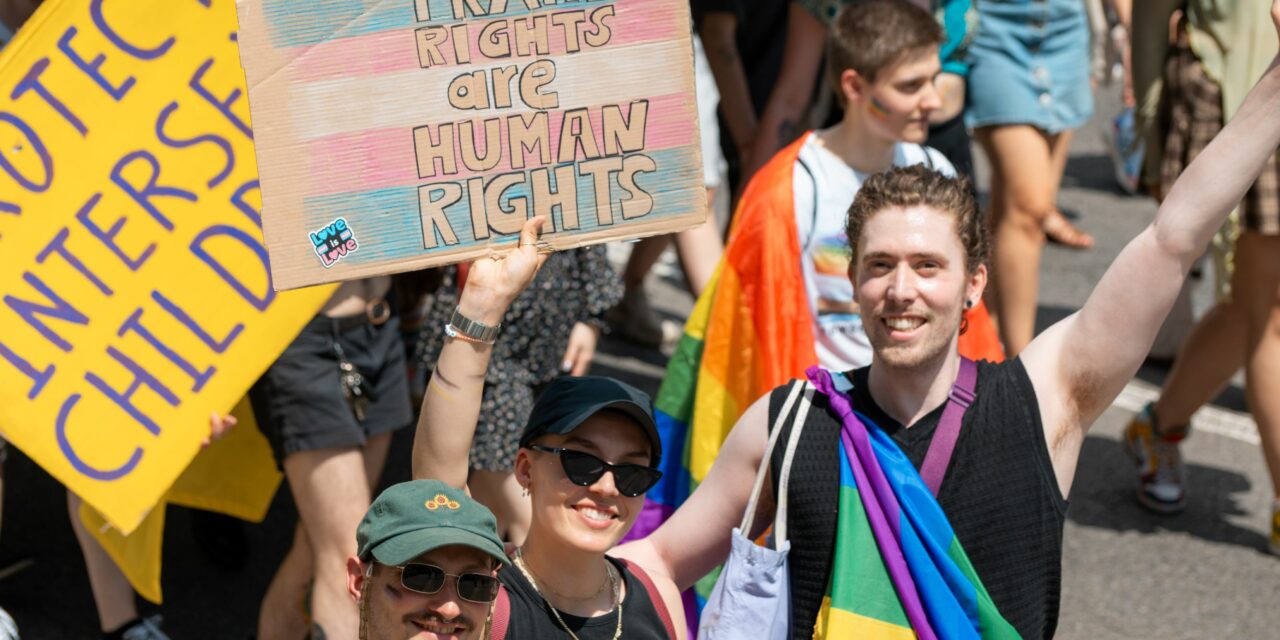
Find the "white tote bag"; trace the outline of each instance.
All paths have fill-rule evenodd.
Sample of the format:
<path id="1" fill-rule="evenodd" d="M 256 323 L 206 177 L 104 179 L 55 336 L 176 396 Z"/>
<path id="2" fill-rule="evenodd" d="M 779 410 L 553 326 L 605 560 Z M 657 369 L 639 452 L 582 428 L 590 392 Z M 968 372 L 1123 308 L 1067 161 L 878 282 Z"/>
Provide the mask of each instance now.
<path id="1" fill-rule="evenodd" d="M 740 526 L 732 531 L 731 551 L 702 613 L 698 631 L 699 640 L 784 640 L 788 639 L 791 613 L 787 556 L 790 548 L 787 532 L 787 496 L 790 471 L 797 443 L 812 400 L 814 388 L 806 381 L 794 383 L 774 425 Z M 764 484 L 774 448 L 788 416 L 798 399 L 799 404 L 784 454 L 774 518 L 773 548 L 759 546 L 746 537 L 751 531 L 758 500 Z"/>

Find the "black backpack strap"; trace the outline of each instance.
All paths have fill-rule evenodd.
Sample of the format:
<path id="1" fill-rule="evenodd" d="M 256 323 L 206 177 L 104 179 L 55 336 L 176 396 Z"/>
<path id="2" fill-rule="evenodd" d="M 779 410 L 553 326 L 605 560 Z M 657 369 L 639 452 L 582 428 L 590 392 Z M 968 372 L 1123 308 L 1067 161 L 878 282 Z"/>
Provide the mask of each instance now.
<path id="1" fill-rule="evenodd" d="M 677 637 L 672 617 L 660 593 L 650 577 L 640 566 L 624 559 L 616 559 L 622 564 L 623 568 L 631 573 L 641 584 L 647 593 L 650 600 L 663 623 L 669 638 L 673 639 Z"/>
<path id="2" fill-rule="evenodd" d="M 809 177 L 812 184 L 812 191 L 813 201 L 811 211 L 811 220 L 809 236 L 800 242 L 803 251 L 808 251 L 811 247 L 813 239 L 816 235 L 816 227 L 818 211 L 818 187 L 815 176 L 811 168 L 801 159 L 797 156 L 796 166 L 804 171 Z"/>
<path id="3" fill-rule="evenodd" d="M 921 150 L 924 154 L 927 168 L 931 170 L 937 170 L 931 153 L 930 152 L 930 147 L 923 145 L 918 145 Z"/>
<path id="4" fill-rule="evenodd" d="M 489 637 L 492 640 L 503 640 L 506 636 L 509 625 L 511 607 L 509 595 L 505 586 L 500 586 L 497 597 L 492 610 Z"/>

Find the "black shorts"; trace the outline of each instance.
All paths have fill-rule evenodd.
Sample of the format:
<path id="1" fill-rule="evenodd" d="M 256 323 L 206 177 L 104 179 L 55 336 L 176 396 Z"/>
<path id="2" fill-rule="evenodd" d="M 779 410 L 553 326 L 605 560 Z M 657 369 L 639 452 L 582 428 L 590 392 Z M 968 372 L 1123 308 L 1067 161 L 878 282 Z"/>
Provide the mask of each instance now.
<path id="1" fill-rule="evenodd" d="M 964 176 L 973 180 L 973 164 L 971 148 L 971 139 L 965 127 L 963 111 L 951 120 L 930 126 L 926 145 L 935 149 L 942 153 L 953 166 L 959 176 Z"/>
<path id="2" fill-rule="evenodd" d="M 413 418 L 408 386 L 404 349 L 397 316 L 393 316 L 381 325 L 375 325 L 362 317 L 337 319 L 324 316 L 314 317 L 250 390 L 250 398 L 259 427 L 270 443 L 279 466 L 288 455 L 302 451 L 363 446 L 370 437 L 409 426 Z M 370 398 L 361 421 L 344 395 L 335 341 L 344 355 L 365 378 Z"/>

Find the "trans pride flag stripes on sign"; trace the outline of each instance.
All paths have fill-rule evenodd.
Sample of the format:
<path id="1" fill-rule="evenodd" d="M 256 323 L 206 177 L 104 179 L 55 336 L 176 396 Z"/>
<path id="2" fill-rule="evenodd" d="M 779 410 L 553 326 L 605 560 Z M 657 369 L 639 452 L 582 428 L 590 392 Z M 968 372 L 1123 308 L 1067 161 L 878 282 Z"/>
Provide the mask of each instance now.
<path id="1" fill-rule="evenodd" d="M 248 81 L 264 200 L 264 227 L 276 284 L 283 288 L 428 267 L 488 255 L 514 245 L 522 222 L 535 215 L 550 216 L 541 243 L 550 250 L 675 231 L 701 223 L 705 214 L 694 88 L 689 14 L 686 0 L 599 0 L 565 3 L 531 0 L 239 0 L 241 57 Z M 340 223 L 358 240 L 317 244 L 310 236 Z"/>

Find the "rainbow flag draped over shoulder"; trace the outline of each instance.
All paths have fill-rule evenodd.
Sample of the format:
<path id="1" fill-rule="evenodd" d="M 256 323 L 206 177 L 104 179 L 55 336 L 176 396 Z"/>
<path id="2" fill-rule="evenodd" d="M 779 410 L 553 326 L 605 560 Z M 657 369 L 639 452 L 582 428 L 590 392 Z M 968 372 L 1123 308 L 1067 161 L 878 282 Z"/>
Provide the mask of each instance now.
<path id="1" fill-rule="evenodd" d="M 807 134 L 779 152 L 750 181 L 739 204 L 730 238 L 717 271 L 695 306 L 671 360 L 655 403 L 656 420 L 663 443 L 662 480 L 646 494 L 646 506 L 627 538 L 642 538 L 657 528 L 705 478 L 731 428 L 751 403 L 772 389 L 802 375 L 807 367 L 818 363 L 812 321 L 802 275 L 800 246 L 794 212 L 793 170 Z M 970 359 L 1000 361 L 1004 356 L 985 307 L 981 305 L 967 313 L 969 328 L 960 341 L 960 351 Z M 709 594 L 715 575 L 699 583 L 700 600 Z"/>
<path id="2" fill-rule="evenodd" d="M 1019 633 L 1002 617 L 974 569 L 941 508 L 915 467 L 892 439 L 863 415 L 855 413 L 845 395 L 835 392 L 830 375 L 814 366 L 807 375 L 831 399 L 830 406 L 841 417 L 840 480 L 836 542 L 830 583 L 815 625 L 814 638 L 959 639 L 1017 639 Z"/>

